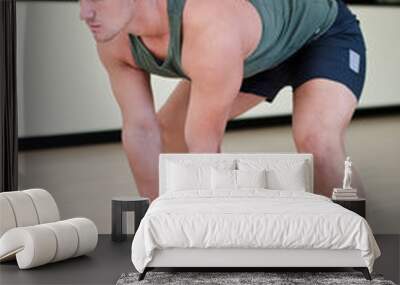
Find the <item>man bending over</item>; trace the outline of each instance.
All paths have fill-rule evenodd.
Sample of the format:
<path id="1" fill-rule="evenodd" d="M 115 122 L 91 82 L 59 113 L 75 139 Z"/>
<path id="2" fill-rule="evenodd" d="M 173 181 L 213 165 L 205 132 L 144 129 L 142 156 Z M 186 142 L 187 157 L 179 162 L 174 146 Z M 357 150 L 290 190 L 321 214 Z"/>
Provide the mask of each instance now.
<path id="1" fill-rule="evenodd" d="M 292 128 L 294 141 L 298 152 L 313 153 L 315 169 L 315 193 L 330 196 L 333 188 L 341 185 L 345 155 L 345 132 L 360 98 L 365 78 L 365 46 L 359 22 L 342 0 L 112 0 L 80 0 L 80 16 L 90 28 L 95 39 L 99 58 L 107 71 L 114 95 L 121 110 L 123 121 L 122 142 L 140 194 L 153 200 L 158 196 L 158 157 L 161 152 L 175 152 L 208 153 L 220 152 L 227 121 L 237 116 L 264 101 L 272 103 L 279 90 L 286 86 L 291 86 L 293 90 L 293 107 Z M 182 79 L 160 110 L 156 113 L 150 82 L 150 74 Z M 362 186 L 357 172 L 353 170 L 354 186 L 363 194 Z"/>

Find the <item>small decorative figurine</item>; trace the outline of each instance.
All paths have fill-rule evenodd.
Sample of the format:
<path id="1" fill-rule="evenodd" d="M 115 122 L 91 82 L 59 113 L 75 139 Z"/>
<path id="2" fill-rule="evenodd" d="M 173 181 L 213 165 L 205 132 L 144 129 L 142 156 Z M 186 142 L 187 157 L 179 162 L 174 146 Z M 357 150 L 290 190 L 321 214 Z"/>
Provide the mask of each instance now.
<path id="1" fill-rule="evenodd" d="M 357 189 L 351 187 L 352 169 L 352 163 L 349 156 L 345 158 L 347 159 L 344 163 L 344 175 L 342 188 L 334 188 L 332 194 L 332 199 L 335 200 L 354 200 L 358 199 L 357 190 Z"/>
<path id="2" fill-rule="evenodd" d="M 352 189 L 351 184 L 352 168 L 352 163 L 349 156 L 345 159 L 347 160 L 343 163 L 345 164 L 344 173 L 343 184 L 342 189 Z"/>

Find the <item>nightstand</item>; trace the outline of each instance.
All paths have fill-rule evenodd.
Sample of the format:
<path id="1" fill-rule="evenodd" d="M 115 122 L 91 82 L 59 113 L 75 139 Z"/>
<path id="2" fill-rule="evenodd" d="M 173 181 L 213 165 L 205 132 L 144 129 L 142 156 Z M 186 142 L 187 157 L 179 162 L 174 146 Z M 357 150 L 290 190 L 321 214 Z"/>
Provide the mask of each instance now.
<path id="1" fill-rule="evenodd" d="M 353 200 L 340 200 L 332 199 L 333 202 L 338 204 L 345 208 L 354 212 L 358 214 L 364 218 L 366 217 L 366 199 L 360 198 Z"/>
<path id="2" fill-rule="evenodd" d="M 148 208 L 150 203 L 148 198 L 140 197 L 112 197 L 112 241 L 123 241 L 127 239 L 127 234 L 123 232 L 123 229 L 126 225 L 127 221 L 124 212 L 134 212 L 134 220 L 135 233 L 137 229 Z"/>

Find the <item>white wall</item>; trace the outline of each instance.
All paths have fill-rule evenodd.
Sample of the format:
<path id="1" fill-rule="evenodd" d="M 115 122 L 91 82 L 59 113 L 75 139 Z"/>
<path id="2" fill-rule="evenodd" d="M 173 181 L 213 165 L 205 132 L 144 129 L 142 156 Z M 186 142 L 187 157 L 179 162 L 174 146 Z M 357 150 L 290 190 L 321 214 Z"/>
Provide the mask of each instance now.
<path id="1" fill-rule="evenodd" d="M 121 128 L 121 116 L 117 105 L 112 95 L 107 76 L 97 57 L 94 40 L 85 25 L 79 19 L 79 2 L 29 2 L 17 1 L 17 53 L 19 129 L 19 137 L 25 137 L 86 132 Z M 354 6 L 349 7 L 357 14 L 365 34 L 368 48 L 367 77 L 360 107 L 391 105 L 400 105 L 398 70 L 400 63 L 400 7 Z M 271 116 L 291 113 L 291 88 L 285 88 L 273 104 L 263 103 L 238 118 Z M 153 76 L 152 83 L 157 109 L 164 102 L 178 81 L 177 79 L 169 79 Z"/>
<path id="2" fill-rule="evenodd" d="M 79 2 L 17 2 L 17 17 L 18 39 L 23 39 L 17 43 L 18 51 L 18 66 L 18 85 L 23 87 L 17 90 L 23 92 L 18 94 L 18 101 L 24 111 L 20 115 L 20 136 L 32 136 L 90 131 L 117 128 L 120 124 L 119 112 L 111 92 L 105 72 L 97 59 L 94 41 L 79 19 Z"/>

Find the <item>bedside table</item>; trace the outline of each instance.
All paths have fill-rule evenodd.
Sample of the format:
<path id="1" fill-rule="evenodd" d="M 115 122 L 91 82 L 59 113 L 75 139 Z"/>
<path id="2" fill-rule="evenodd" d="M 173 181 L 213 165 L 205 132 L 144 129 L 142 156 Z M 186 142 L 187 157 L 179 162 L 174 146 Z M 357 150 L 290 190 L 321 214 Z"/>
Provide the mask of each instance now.
<path id="1" fill-rule="evenodd" d="M 123 196 L 121 197 L 112 197 L 112 241 L 116 241 L 118 242 L 123 241 L 127 239 L 127 234 L 123 232 L 123 228 L 127 221 L 125 220 L 124 212 L 134 212 L 135 219 L 134 223 L 135 229 L 135 233 L 149 206 L 149 199 L 142 197 Z"/>
<path id="2" fill-rule="evenodd" d="M 342 206 L 343 207 L 356 213 L 364 218 L 366 217 L 366 199 L 362 198 L 357 198 L 359 199 L 349 200 L 342 200 L 332 199 L 333 202 Z"/>

